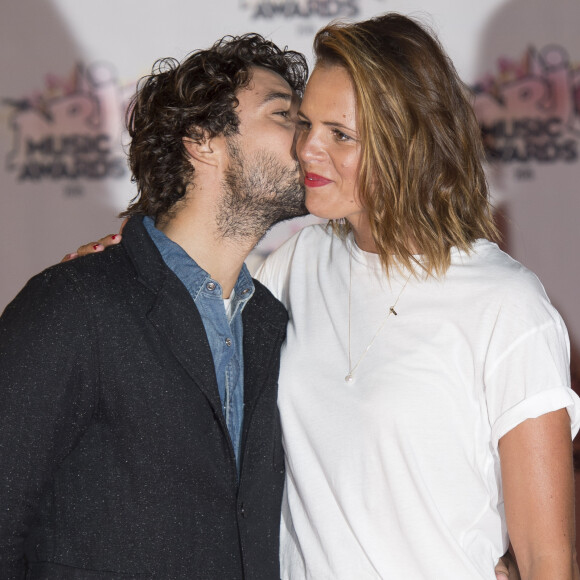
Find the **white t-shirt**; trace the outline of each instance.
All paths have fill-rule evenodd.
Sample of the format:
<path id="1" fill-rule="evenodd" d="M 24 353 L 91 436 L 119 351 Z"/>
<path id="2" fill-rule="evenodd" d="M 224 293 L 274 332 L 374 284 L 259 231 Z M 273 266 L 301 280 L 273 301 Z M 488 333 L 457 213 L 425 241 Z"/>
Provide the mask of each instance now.
<path id="1" fill-rule="evenodd" d="M 454 249 L 451 266 L 443 279 L 410 279 L 396 306 L 397 316 L 391 315 L 356 370 L 353 383 L 344 382 L 348 372 L 349 248 L 352 252 L 351 363 L 355 365 L 399 294 L 408 276 L 394 273 L 389 284 L 376 255 L 363 252 L 349 239 L 343 242 L 322 225 L 304 228 L 268 258 L 256 276 L 289 308 L 290 320 L 282 357 L 279 400 L 287 465 L 286 485 L 281 528 L 281 572 L 283 580 L 359 580 L 383 578 L 428 579 L 495 579 L 494 565 L 508 546 L 497 449 L 499 438 L 526 419 L 566 407 L 570 415 L 573 436 L 579 428 L 579 399 L 570 388 L 568 339 L 566 329 L 535 275 L 486 240 L 476 241 L 469 256 Z"/>

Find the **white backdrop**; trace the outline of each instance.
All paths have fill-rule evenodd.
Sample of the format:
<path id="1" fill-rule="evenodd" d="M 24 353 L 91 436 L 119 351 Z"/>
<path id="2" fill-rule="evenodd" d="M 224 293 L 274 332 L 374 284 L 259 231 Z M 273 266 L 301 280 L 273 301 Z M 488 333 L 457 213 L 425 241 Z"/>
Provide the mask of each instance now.
<path id="1" fill-rule="evenodd" d="M 147 73 L 156 58 L 170 56 L 181 58 L 193 49 L 206 47 L 223 35 L 255 31 L 309 55 L 314 32 L 334 16 L 358 19 L 393 10 L 421 17 L 436 30 L 464 80 L 479 90 L 475 106 L 485 129 L 494 163 L 488 169 L 496 203 L 501 207 L 507 250 L 537 273 L 568 324 L 574 349 L 573 370 L 577 375 L 580 320 L 578 254 L 580 231 L 578 226 L 580 167 L 580 3 L 573 0 L 351 0 L 171 0 L 28 0 L 19 3 L 3 0 L 0 13 L 0 311 L 31 275 L 55 262 L 78 245 L 118 229 L 116 215 L 134 194 L 124 160 L 121 125 L 124 105 L 138 78 Z M 262 251 L 267 251 L 300 225 L 281 227 L 263 243 Z"/>

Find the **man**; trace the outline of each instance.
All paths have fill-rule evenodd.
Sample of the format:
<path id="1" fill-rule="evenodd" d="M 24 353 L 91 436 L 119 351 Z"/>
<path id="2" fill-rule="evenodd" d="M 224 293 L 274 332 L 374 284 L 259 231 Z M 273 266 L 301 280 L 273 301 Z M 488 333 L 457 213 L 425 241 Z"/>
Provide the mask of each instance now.
<path id="1" fill-rule="evenodd" d="M 155 578 L 170 579 L 278 579 L 278 537 L 284 466 L 276 401 L 280 346 L 285 337 L 286 312 L 264 287 L 250 277 L 243 260 L 273 223 L 305 213 L 297 165 L 291 154 L 296 108 L 308 74 L 303 55 L 280 49 L 256 34 L 219 40 L 211 49 L 191 54 L 183 63 L 162 60 L 140 84 L 131 106 L 128 125 L 132 140 L 128 157 L 139 194 L 124 214 L 130 216 L 121 244 L 104 253 L 60 264 L 34 277 L 6 309 L 0 323 L 0 579 Z"/>

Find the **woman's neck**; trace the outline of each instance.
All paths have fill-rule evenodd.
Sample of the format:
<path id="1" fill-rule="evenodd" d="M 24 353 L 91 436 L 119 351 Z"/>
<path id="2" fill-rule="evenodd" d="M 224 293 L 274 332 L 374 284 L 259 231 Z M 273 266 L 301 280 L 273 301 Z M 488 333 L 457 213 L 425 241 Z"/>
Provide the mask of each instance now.
<path id="1" fill-rule="evenodd" d="M 370 222 L 367 215 L 361 213 L 354 216 L 348 220 L 351 227 L 356 245 L 363 251 L 376 254 L 378 251 L 371 231 Z"/>
<path id="2" fill-rule="evenodd" d="M 365 252 L 379 254 L 371 229 L 370 224 L 367 214 L 359 214 L 353 218 L 349 218 L 348 220 L 351 227 L 356 245 Z M 408 239 L 406 245 L 406 246 L 410 253 L 416 255 L 420 253 L 416 243 L 414 243 L 412 239 Z"/>

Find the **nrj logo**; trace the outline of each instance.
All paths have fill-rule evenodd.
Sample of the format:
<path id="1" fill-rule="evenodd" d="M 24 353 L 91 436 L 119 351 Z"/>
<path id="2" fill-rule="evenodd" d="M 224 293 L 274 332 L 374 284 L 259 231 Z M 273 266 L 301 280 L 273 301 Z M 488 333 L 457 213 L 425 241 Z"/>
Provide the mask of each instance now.
<path id="1" fill-rule="evenodd" d="M 302 18 L 307 18 L 316 16 L 328 18 L 345 17 L 353 17 L 358 15 L 360 10 L 359 5 L 359 0 L 240 0 L 241 9 L 250 9 L 253 18 L 272 18 L 278 16 L 289 18 L 297 17 Z"/>
<path id="2" fill-rule="evenodd" d="M 10 123 L 13 134 L 13 146 L 7 160 L 8 170 L 15 172 L 19 181 L 64 180 L 120 178 L 126 174 L 125 158 L 121 146 L 123 119 L 130 93 L 134 91 L 134 86 L 123 88 L 119 86 L 112 68 L 108 64 L 99 63 L 86 67 L 78 64 L 68 79 L 47 75 L 45 90 L 30 97 L 17 100 L 4 98 L 4 102 L 13 108 Z"/>
<path id="3" fill-rule="evenodd" d="M 560 46 L 550 45 L 538 51 L 530 47 L 520 62 L 503 59 L 498 60 L 498 75 L 485 77 L 474 87 L 476 95 L 474 108 L 482 129 L 487 154 L 490 161 L 498 161 L 503 163 L 528 162 L 548 163 L 577 161 L 580 136 L 580 67 L 570 64 L 567 52 Z"/>

